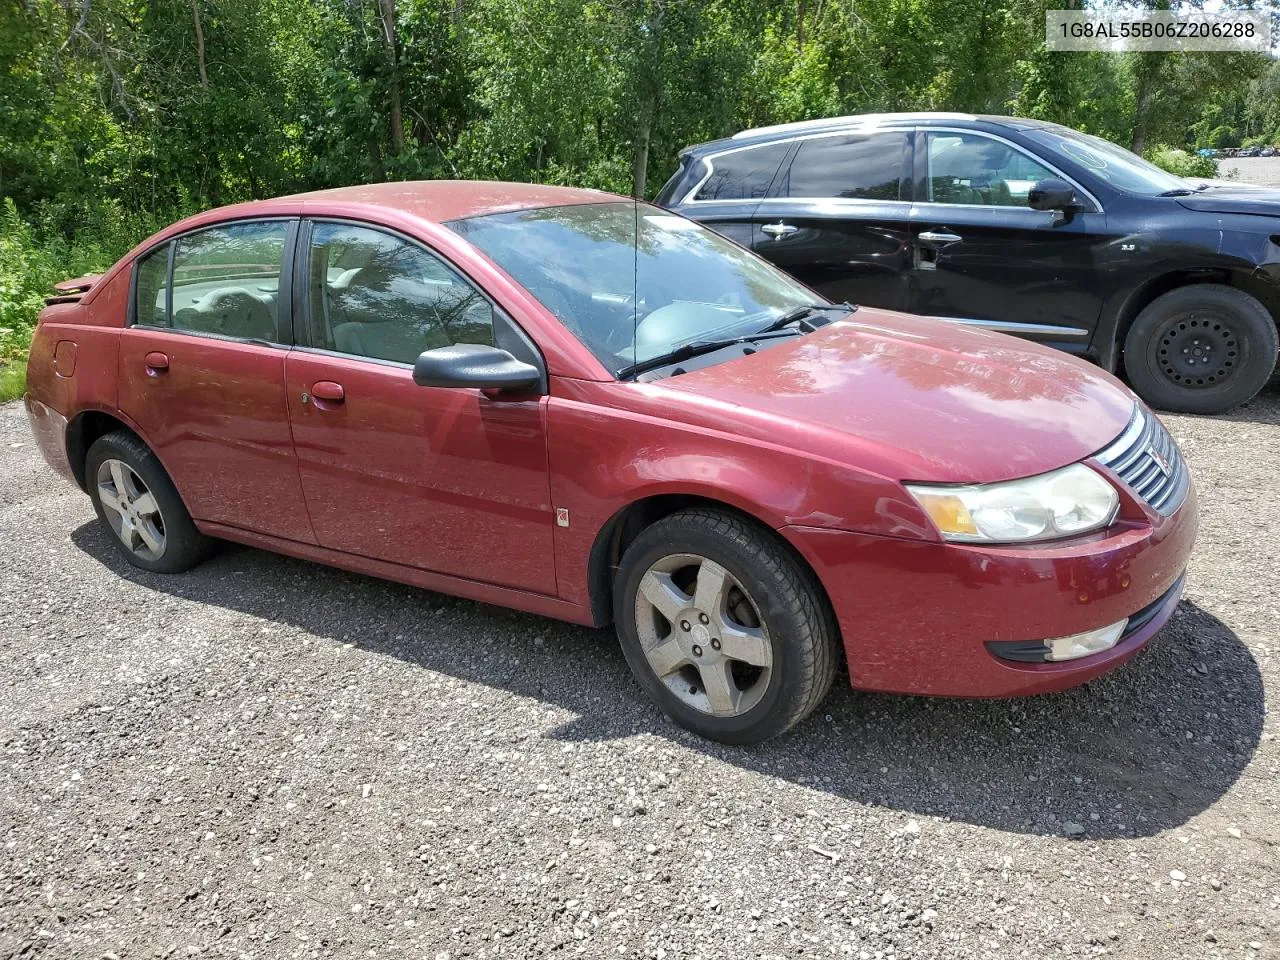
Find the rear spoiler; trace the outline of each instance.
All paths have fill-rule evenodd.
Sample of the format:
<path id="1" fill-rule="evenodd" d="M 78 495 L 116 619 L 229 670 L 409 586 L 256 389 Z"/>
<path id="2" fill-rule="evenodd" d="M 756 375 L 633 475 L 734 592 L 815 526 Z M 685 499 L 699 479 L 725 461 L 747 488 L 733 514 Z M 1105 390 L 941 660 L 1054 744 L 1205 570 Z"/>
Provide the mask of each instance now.
<path id="1" fill-rule="evenodd" d="M 45 299 L 45 304 L 49 305 L 78 302 L 82 296 L 90 290 L 102 274 L 91 274 L 80 277 L 61 281 L 53 286 L 58 293 Z"/>

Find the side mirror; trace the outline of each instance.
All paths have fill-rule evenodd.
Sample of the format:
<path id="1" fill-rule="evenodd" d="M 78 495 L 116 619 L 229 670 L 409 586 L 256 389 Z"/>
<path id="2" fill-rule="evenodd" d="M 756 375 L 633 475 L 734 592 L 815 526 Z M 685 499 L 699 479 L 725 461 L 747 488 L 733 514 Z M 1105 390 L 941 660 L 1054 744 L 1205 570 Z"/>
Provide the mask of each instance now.
<path id="1" fill-rule="evenodd" d="M 487 345 L 471 344 L 457 344 L 425 351 L 418 357 L 413 370 L 413 381 L 420 386 L 447 387 L 466 387 L 491 390 L 517 390 L 535 387 L 540 383 L 541 375 L 536 367 L 518 360 L 507 351 Z"/>
<path id="2" fill-rule="evenodd" d="M 1036 182 L 1028 192 L 1027 201 L 1030 208 L 1043 211 L 1067 211 L 1080 208 L 1082 204 L 1073 187 L 1061 179 L 1051 178 Z"/>

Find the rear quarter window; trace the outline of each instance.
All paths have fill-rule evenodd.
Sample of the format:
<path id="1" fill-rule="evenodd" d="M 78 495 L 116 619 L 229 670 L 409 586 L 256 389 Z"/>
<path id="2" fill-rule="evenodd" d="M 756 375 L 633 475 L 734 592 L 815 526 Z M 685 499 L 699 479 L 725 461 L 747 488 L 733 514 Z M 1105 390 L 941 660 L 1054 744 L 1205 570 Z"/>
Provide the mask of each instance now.
<path id="1" fill-rule="evenodd" d="M 790 143 L 778 143 L 737 150 L 710 158 L 711 174 L 698 190 L 695 200 L 729 200 L 760 199 L 764 197 L 778 169 L 790 148 Z"/>
<path id="2" fill-rule="evenodd" d="M 134 322 L 145 325 L 168 326 L 169 296 L 168 269 L 169 243 L 143 256 L 138 262 L 135 289 Z"/>

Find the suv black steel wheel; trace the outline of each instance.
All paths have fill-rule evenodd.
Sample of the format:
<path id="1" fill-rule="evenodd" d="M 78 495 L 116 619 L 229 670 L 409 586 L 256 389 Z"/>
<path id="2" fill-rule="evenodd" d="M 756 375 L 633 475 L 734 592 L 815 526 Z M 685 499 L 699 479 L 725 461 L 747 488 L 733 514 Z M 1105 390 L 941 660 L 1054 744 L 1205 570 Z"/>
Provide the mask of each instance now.
<path id="1" fill-rule="evenodd" d="M 1253 397 L 1269 380 L 1276 363 L 1278 345 L 1276 324 L 1260 302 L 1243 291 L 1223 285 L 1201 284 L 1180 288 L 1156 299 L 1140 313 L 1125 337 L 1125 371 L 1135 391 L 1153 406 L 1176 412 L 1221 413 Z"/>

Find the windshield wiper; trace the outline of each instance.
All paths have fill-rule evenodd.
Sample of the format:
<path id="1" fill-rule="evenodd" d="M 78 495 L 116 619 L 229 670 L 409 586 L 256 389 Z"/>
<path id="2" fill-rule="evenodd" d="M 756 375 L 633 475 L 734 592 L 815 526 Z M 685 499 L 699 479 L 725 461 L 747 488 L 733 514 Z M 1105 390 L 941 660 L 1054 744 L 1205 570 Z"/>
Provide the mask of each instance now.
<path id="1" fill-rule="evenodd" d="M 852 313 L 858 309 L 856 305 L 846 302 L 837 304 L 807 304 L 796 307 L 782 314 L 758 332 L 765 333 L 782 329 L 790 324 L 803 319 L 815 313 L 837 310 Z"/>
<path id="2" fill-rule="evenodd" d="M 694 341 L 683 344 L 663 354 L 632 364 L 617 371 L 616 376 L 619 380 L 627 379 L 648 371 L 739 344 L 799 335 L 800 331 L 792 330 L 777 330 L 719 339 Z"/>
<path id="3" fill-rule="evenodd" d="M 1161 197 L 1171 197 L 1188 196 L 1194 194 L 1196 191 L 1190 188 L 1184 188 L 1173 188 L 1157 195 Z"/>

